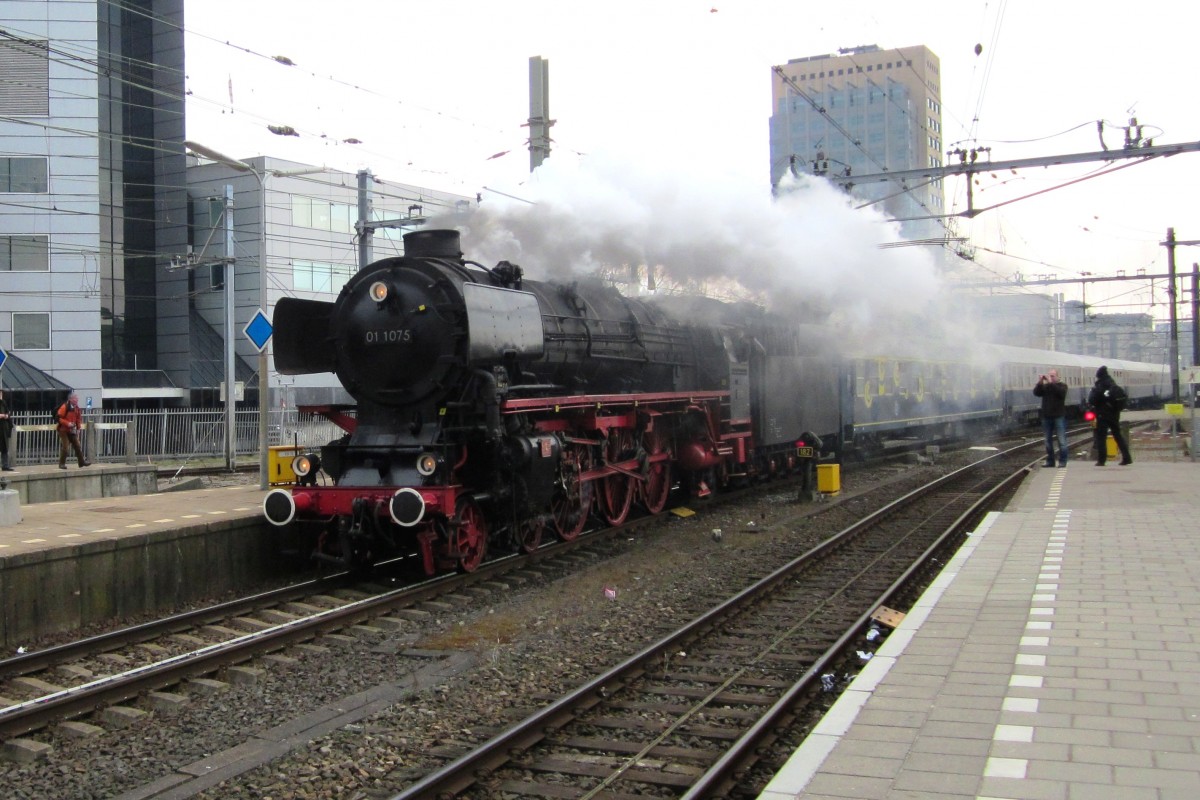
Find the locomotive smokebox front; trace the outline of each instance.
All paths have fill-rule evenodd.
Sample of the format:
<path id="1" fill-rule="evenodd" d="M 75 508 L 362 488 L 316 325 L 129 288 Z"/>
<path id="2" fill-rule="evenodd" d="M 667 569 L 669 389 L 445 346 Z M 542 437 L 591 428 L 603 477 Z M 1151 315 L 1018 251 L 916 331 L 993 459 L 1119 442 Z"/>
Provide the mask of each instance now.
<path id="1" fill-rule="evenodd" d="M 458 232 L 436 230 L 411 233 L 405 236 L 406 256 L 376 262 L 359 271 L 344 287 L 331 320 L 330 333 L 336 356 L 336 375 L 354 397 L 397 408 L 437 400 L 459 380 L 455 373 L 466 363 L 466 311 L 458 283 L 462 266 Z"/>

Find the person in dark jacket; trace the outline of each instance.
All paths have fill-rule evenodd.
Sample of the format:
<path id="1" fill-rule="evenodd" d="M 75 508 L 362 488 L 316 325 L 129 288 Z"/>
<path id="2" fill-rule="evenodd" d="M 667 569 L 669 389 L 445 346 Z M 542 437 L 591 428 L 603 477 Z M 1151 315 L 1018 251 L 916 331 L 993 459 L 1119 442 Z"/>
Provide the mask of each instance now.
<path id="1" fill-rule="evenodd" d="M 1117 384 L 1109 374 L 1106 366 L 1102 366 L 1097 370 L 1095 383 L 1089 395 L 1088 404 L 1096 415 L 1095 446 L 1097 453 L 1096 466 L 1105 466 L 1107 455 L 1107 436 L 1112 435 L 1122 456 L 1121 466 L 1133 464 L 1128 446 L 1120 427 L 1120 416 L 1121 408 L 1113 398 Z"/>
<path id="2" fill-rule="evenodd" d="M 9 445 L 14 427 L 6 401 L 3 395 L 3 389 L 0 387 L 0 467 L 5 471 L 15 471 L 12 465 Z"/>
<path id="3" fill-rule="evenodd" d="M 1045 467 L 1054 467 L 1056 462 L 1056 438 L 1057 440 L 1057 467 L 1066 467 L 1068 456 L 1065 413 L 1068 390 L 1067 384 L 1059 379 L 1058 370 L 1052 369 L 1045 374 L 1041 375 L 1033 390 L 1034 395 L 1041 398 L 1041 408 L 1040 412 L 1047 453 Z"/>

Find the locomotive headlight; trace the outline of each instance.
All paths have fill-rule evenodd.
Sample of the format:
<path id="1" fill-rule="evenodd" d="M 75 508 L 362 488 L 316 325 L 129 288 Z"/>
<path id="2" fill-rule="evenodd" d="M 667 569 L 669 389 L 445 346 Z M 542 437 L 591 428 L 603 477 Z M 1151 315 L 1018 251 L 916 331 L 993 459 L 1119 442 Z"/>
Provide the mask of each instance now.
<path id="1" fill-rule="evenodd" d="M 370 297 L 377 303 L 381 303 L 385 301 L 389 294 L 389 289 L 386 283 L 382 281 L 375 281 L 369 288 Z"/>
<path id="2" fill-rule="evenodd" d="M 419 474 L 425 477 L 432 475 L 436 470 L 438 466 L 438 461 L 435 455 L 428 453 L 424 453 L 417 458 L 416 467 Z"/>
<path id="3" fill-rule="evenodd" d="M 320 459 L 315 453 L 296 456 L 293 460 L 291 465 L 293 471 L 297 477 L 303 478 L 316 473 L 320 468 Z"/>

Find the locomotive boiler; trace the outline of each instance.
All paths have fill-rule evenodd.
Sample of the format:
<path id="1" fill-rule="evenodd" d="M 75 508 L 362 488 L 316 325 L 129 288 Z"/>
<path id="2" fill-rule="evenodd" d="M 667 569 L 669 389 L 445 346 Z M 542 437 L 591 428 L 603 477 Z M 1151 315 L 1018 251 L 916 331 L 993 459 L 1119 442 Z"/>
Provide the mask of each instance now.
<path id="1" fill-rule="evenodd" d="M 429 230 L 405 235 L 405 255 L 371 263 L 348 281 L 335 302 L 281 298 L 274 313 L 275 369 L 286 375 L 333 371 L 357 405 L 316 409 L 340 425 L 346 435 L 294 461 L 299 485 L 270 492 L 263 513 L 276 526 L 305 525 L 319 529 L 315 555 L 353 568 L 414 547 L 426 572 L 476 569 L 491 548 L 534 550 L 548 530 L 566 540 L 578 536 L 593 512 L 612 525 L 624 522 L 636 504 L 655 514 L 663 509 L 676 482 L 695 496 L 733 478 L 795 469 L 816 453 L 802 417 L 755 408 L 768 400 L 755 384 L 751 363 L 769 356 L 795 358 L 798 338 L 754 331 L 743 310 L 713 301 L 689 301 L 687 307 L 628 297 L 597 281 L 555 282 L 526 280 L 520 267 L 504 261 L 491 268 L 463 259 L 457 231 Z"/>

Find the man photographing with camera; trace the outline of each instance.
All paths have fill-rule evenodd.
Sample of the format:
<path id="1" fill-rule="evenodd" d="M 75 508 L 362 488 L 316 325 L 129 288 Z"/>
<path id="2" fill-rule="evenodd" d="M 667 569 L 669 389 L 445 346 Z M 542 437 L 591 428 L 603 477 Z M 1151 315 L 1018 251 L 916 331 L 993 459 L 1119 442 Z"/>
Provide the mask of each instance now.
<path id="1" fill-rule="evenodd" d="M 1057 370 L 1051 369 L 1045 374 L 1041 375 L 1033 390 L 1034 395 L 1041 398 L 1041 408 L 1040 413 L 1046 446 L 1047 457 L 1044 467 L 1054 467 L 1056 463 L 1056 454 L 1055 439 L 1057 439 L 1057 467 L 1065 467 L 1068 459 L 1068 450 L 1066 430 L 1065 408 L 1068 391 L 1068 385 L 1059 379 Z"/>

